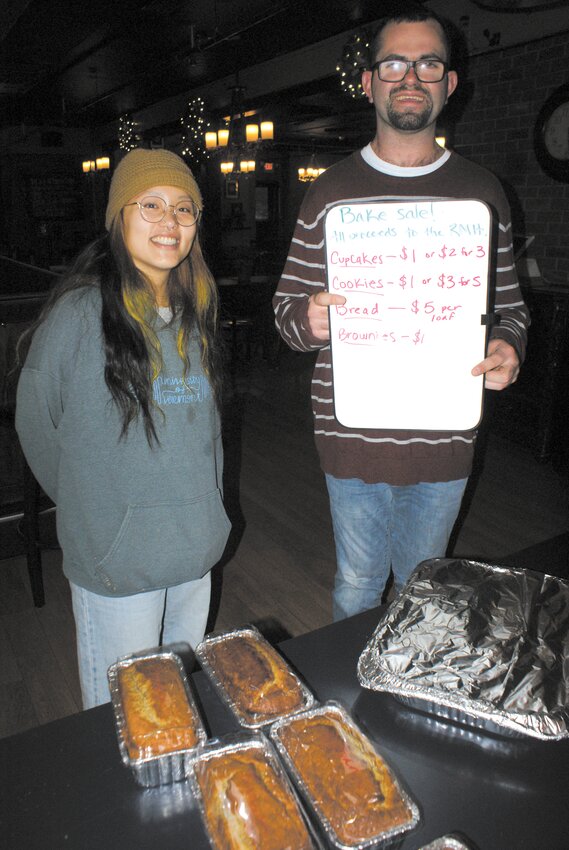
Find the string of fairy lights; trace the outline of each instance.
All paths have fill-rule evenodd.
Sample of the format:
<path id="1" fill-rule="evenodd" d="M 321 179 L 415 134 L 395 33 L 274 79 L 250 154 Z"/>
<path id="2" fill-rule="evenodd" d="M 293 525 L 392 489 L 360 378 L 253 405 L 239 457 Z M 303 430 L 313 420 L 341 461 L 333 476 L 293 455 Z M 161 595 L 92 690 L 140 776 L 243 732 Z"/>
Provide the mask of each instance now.
<path id="1" fill-rule="evenodd" d="M 127 152 L 140 146 L 141 139 L 137 132 L 137 123 L 131 119 L 131 117 L 127 115 L 122 115 L 119 120 L 118 138 L 120 150 Z"/>
<path id="2" fill-rule="evenodd" d="M 351 98 L 358 99 L 365 95 L 361 83 L 361 73 L 368 67 L 369 47 L 370 39 L 367 30 L 361 30 L 352 34 L 344 46 L 342 55 L 336 67 L 336 71 L 340 74 L 340 83 L 343 92 Z"/>
<path id="3" fill-rule="evenodd" d="M 205 147 L 205 133 L 211 126 L 205 112 L 205 103 L 201 97 L 195 97 L 188 102 L 186 113 L 181 117 L 180 121 L 182 128 L 182 143 L 181 156 L 188 160 L 190 165 L 198 166 L 210 155 Z"/>

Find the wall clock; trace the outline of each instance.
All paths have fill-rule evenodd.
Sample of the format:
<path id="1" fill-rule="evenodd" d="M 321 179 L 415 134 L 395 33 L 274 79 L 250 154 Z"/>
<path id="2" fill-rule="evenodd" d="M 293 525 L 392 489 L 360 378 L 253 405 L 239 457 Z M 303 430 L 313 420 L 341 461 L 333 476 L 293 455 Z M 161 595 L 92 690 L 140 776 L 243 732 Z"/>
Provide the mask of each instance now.
<path id="1" fill-rule="evenodd" d="M 539 164 L 547 174 L 557 180 L 564 182 L 569 182 L 569 85 L 564 85 L 558 89 L 547 99 L 539 113 L 534 130 L 534 148 Z"/>

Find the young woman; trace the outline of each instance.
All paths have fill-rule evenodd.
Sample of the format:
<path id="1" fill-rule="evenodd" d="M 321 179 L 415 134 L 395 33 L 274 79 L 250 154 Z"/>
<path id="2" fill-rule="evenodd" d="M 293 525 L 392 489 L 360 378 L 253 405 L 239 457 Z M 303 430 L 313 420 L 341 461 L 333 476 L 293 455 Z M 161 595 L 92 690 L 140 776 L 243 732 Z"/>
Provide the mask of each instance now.
<path id="1" fill-rule="evenodd" d="M 25 455 L 42 488 L 56 504 L 58 537 L 63 553 L 63 569 L 70 582 L 77 635 L 79 669 L 85 709 L 109 700 L 106 670 L 120 655 L 180 640 L 195 646 L 203 636 L 210 605 L 210 570 L 221 557 L 231 527 L 222 504 L 222 452 L 219 414 L 220 380 L 216 343 L 217 301 L 215 284 L 203 258 L 197 234 L 202 198 L 190 170 L 178 156 L 168 151 L 135 149 L 122 158 L 112 177 L 105 222 L 108 233 L 85 249 L 49 301 L 25 343 L 31 342 L 18 384 L 16 426 Z"/>

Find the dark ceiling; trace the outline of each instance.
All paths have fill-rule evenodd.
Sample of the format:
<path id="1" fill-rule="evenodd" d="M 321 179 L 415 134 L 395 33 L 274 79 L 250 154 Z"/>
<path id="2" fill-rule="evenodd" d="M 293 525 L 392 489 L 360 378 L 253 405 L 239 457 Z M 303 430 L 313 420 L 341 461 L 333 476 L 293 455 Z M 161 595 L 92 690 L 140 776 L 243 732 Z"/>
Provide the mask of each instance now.
<path id="1" fill-rule="evenodd" d="M 16 124 L 87 127 L 93 130 L 111 126 L 122 114 L 153 113 L 148 107 L 179 95 L 189 98 L 217 80 L 234 77 L 262 64 L 264 74 L 270 64 L 295 51 L 301 51 L 304 61 L 310 63 L 310 46 L 369 25 L 399 4 L 392 0 L 185 0 L 40 0 L 12 0 L 0 8 L 0 99 L 3 126 Z M 342 92 L 334 66 L 319 67 L 315 60 L 313 72 L 302 84 L 291 88 L 281 83 L 271 91 L 268 84 L 252 107 L 271 107 L 278 122 L 280 138 L 296 142 L 309 139 L 338 145 L 363 131 L 369 136 L 373 118 L 364 100 L 356 101 Z M 142 126 L 142 133 L 167 132 L 168 117 L 158 117 L 156 126 Z M 230 106 L 230 86 L 225 87 L 225 103 L 216 103 L 219 115 Z"/>
<path id="2" fill-rule="evenodd" d="M 360 29 L 370 29 L 382 14 L 401 9 L 401 0 L 0 0 L 0 126 L 87 127 L 101 147 L 116 142 L 119 116 L 134 116 L 141 136 L 147 142 L 180 130 L 180 118 L 190 99 L 201 95 L 207 112 L 214 122 L 228 113 L 232 89 L 238 80 L 244 87 L 244 107 L 261 110 L 277 124 L 279 140 L 288 145 L 349 150 L 368 140 L 373 128 L 373 113 L 364 98 L 352 99 L 342 91 L 335 67 L 348 38 Z M 567 7 L 566 0 L 472 0 L 478 8 L 523 13 L 535 10 Z"/>

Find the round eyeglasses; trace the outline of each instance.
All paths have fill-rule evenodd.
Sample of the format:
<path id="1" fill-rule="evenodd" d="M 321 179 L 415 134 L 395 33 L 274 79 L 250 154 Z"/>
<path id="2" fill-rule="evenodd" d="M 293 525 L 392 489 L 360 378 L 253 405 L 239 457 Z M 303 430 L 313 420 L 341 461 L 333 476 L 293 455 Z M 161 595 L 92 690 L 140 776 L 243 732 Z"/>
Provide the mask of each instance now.
<path id="1" fill-rule="evenodd" d="M 189 200 L 180 201 L 175 205 L 167 204 L 161 197 L 155 196 L 147 196 L 140 201 L 136 201 L 123 205 L 126 206 L 137 205 L 144 220 L 150 223 L 158 223 L 162 221 L 166 215 L 169 208 L 179 225 L 186 227 L 191 226 L 197 222 L 200 214 L 200 210 L 193 201 Z"/>
<path id="2" fill-rule="evenodd" d="M 413 61 L 402 59 L 389 59 L 376 62 L 371 67 L 372 74 L 376 68 L 380 80 L 387 82 L 402 82 L 412 67 L 419 82 L 433 83 L 440 82 L 445 76 L 448 70 L 448 64 L 442 60 L 434 58 L 426 58 Z"/>

